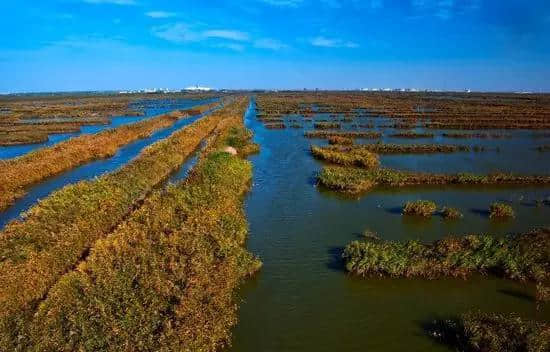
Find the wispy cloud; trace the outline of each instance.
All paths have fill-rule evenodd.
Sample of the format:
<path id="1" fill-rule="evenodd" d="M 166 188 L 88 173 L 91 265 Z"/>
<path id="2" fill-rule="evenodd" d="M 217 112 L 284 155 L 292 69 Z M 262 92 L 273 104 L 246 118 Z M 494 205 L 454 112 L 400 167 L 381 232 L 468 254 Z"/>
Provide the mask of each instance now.
<path id="1" fill-rule="evenodd" d="M 137 2 L 134 0 L 82 0 L 86 3 L 95 4 L 105 4 L 124 5 L 137 5 Z"/>
<path id="2" fill-rule="evenodd" d="M 176 17 L 177 15 L 178 14 L 173 12 L 159 11 L 150 11 L 145 13 L 146 16 L 157 19 L 167 18 Z"/>
<path id="3" fill-rule="evenodd" d="M 215 38 L 232 40 L 237 41 L 249 41 L 249 36 L 247 33 L 239 31 L 232 30 L 218 29 L 215 30 L 209 30 L 202 32 L 200 36 L 207 38 Z"/>
<path id="4" fill-rule="evenodd" d="M 310 44 L 317 47 L 336 48 L 358 48 L 359 46 L 357 43 L 336 38 L 328 38 L 321 36 L 310 39 Z"/>
<path id="5" fill-rule="evenodd" d="M 284 44 L 279 41 L 275 39 L 267 38 L 262 38 L 264 39 L 259 39 L 254 42 L 254 47 L 262 49 L 276 50 L 280 50 L 286 48 L 288 48 L 288 45 Z"/>
<path id="6" fill-rule="evenodd" d="M 176 23 L 173 24 L 158 26 L 152 28 L 153 35 L 165 40 L 177 43 L 199 41 L 210 39 L 221 39 L 240 42 L 249 41 L 249 34 L 238 30 L 219 29 L 203 30 L 201 31 L 192 29 L 187 25 L 183 23 Z"/>
<path id="7" fill-rule="evenodd" d="M 284 7 L 297 7 L 303 3 L 303 0 L 259 0 L 262 2 L 270 5 Z"/>
<path id="8" fill-rule="evenodd" d="M 153 34 L 158 37 L 165 40 L 177 43 L 180 43 L 190 41 L 195 41 L 200 40 L 198 33 L 190 30 L 187 25 L 180 23 L 165 25 L 154 27 L 152 29 Z"/>
<path id="9" fill-rule="evenodd" d="M 48 42 L 45 48 L 59 48 L 75 50 L 82 50 L 99 51 L 111 48 L 125 48 L 129 47 L 121 37 L 108 37 L 96 35 L 88 35 L 86 36 L 70 36 L 60 40 Z"/>

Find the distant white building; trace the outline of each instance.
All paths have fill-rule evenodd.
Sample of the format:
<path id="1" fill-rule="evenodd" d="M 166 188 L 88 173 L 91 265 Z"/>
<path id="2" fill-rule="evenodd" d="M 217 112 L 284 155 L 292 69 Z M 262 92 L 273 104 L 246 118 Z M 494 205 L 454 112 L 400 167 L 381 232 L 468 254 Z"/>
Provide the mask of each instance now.
<path id="1" fill-rule="evenodd" d="M 184 88 L 185 91 L 210 91 L 214 89 L 208 87 L 204 87 L 196 85 L 197 86 L 192 86 Z"/>

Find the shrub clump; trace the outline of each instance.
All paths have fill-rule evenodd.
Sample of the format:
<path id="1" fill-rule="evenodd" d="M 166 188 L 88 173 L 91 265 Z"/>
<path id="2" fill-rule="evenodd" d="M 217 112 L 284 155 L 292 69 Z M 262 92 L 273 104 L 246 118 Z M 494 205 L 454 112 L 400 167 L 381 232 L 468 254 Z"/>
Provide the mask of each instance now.
<path id="1" fill-rule="evenodd" d="M 340 129 L 341 127 L 340 123 L 332 122 L 317 122 L 319 123 L 314 123 L 314 128 L 317 129 Z"/>
<path id="2" fill-rule="evenodd" d="M 322 138 L 326 139 L 335 136 L 354 138 L 378 139 L 382 137 L 382 135 L 380 132 L 372 131 L 325 131 L 321 130 L 319 131 L 307 131 L 303 134 L 307 138 Z"/>
<path id="3" fill-rule="evenodd" d="M 409 138 L 413 139 L 418 138 L 433 138 L 435 134 L 431 133 L 420 133 L 411 131 L 408 131 L 404 132 L 392 134 L 391 133 L 390 137 L 397 138 Z"/>
<path id="4" fill-rule="evenodd" d="M 326 167 L 322 169 L 317 178 L 318 184 L 333 190 L 343 192 L 355 194 L 368 191 L 378 185 L 372 178 L 364 177 L 363 169 L 355 168 L 331 167 Z M 343 169 L 348 170 L 348 172 L 339 172 Z"/>
<path id="5" fill-rule="evenodd" d="M 271 129 L 285 129 L 286 127 L 284 123 L 267 123 L 263 125 L 266 127 L 264 128 Z"/>
<path id="6" fill-rule="evenodd" d="M 507 185 L 532 184 L 542 185 L 543 184 L 550 184 L 550 176 L 543 176 L 535 175 L 529 176 L 499 173 L 484 175 L 477 175 L 468 173 L 452 174 L 438 174 L 415 172 L 402 171 L 386 168 L 362 169 L 350 167 L 332 166 L 328 166 L 323 168 L 318 177 L 319 183 L 330 189 L 350 193 L 356 193 L 368 190 L 360 186 L 368 183 L 370 185 L 369 189 L 376 186 L 381 186 L 398 187 L 424 185 Z"/>
<path id="7" fill-rule="evenodd" d="M 413 240 L 405 242 L 391 241 L 353 241 L 344 249 L 343 256 L 348 271 L 359 276 L 420 277 L 431 279 L 445 276 L 456 277 L 466 277 L 474 272 L 484 273 L 493 273 L 510 279 L 546 282 L 550 277 L 550 229 L 546 228 L 524 234 L 497 238 L 490 235 L 469 235 L 462 237 L 449 236 L 435 242 L 426 244 Z"/>
<path id="8" fill-rule="evenodd" d="M 258 153 L 260 151 L 260 147 L 257 143 L 252 143 L 252 139 L 253 135 L 252 131 L 242 126 L 235 126 L 230 128 L 225 139 L 225 144 L 232 147 L 236 148 L 239 154 L 244 156 Z"/>
<path id="9" fill-rule="evenodd" d="M 364 168 L 377 168 L 379 165 L 379 159 L 377 155 L 367 150 L 363 149 L 343 150 L 341 151 L 337 149 L 325 148 L 311 145 L 311 152 L 315 158 L 337 164 L 348 166 L 356 166 Z"/>
<path id="10" fill-rule="evenodd" d="M 352 138 L 340 136 L 332 136 L 328 138 L 328 143 L 331 145 L 352 145 L 354 144 L 354 140 Z"/>
<path id="11" fill-rule="evenodd" d="M 515 314 L 503 314 L 476 312 L 469 312 L 455 319 L 436 321 L 430 329 L 431 336 L 459 351 L 474 352 L 542 352 L 550 350 L 550 324 L 543 322 L 523 319 Z"/>
<path id="12" fill-rule="evenodd" d="M 409 215 L 426 217 L 430 217 L 437 211 L 437 206 L 435 202 L 423 200 L 418 200 L 416 201 L 408 202 L 404 205 L 403 210 L 403 215 Z"/>
<path id="13" fill-rule="evenodd" d="M 458 209 L 450 207 L 444 207 L 441 212 L 441 216 L 442 215 L 444 219 L 451 220 L 455 220 L 463 218 L 463 215 Z"/>
<path id="14" fill-rule="evenodd" d="M 489 215 L 491 219 L 495 219 L 499 218 L 503 219 L 510 218 L 514 218 L 515 214 L 513 209 L 510 205 L 502 203 L 494 202 L 496 203 L 491 204 L 489 209 L 490 215 Z"/>

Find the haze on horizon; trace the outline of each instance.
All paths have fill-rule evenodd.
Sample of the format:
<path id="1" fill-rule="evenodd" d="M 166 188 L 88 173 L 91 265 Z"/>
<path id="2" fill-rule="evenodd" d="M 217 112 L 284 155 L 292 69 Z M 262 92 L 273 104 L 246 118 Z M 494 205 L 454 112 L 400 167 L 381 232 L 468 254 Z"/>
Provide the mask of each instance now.
<path id="1" fill-rule="evenodd" d="M 177 88 L 198 84 L 218 88 L 241 89 L 313 89 L 402 88 L 497 91 L 550 91 L 550 5 L 549 1 L 491 0 L 269 0 L 202 1 L 102 0 L 77 0 L 9 1 L 0 4 L 4 18 L 0 25 L 3 34 L 0 38 L 0 92 L 60 91 L 138 89 L 150 87 Z"/>

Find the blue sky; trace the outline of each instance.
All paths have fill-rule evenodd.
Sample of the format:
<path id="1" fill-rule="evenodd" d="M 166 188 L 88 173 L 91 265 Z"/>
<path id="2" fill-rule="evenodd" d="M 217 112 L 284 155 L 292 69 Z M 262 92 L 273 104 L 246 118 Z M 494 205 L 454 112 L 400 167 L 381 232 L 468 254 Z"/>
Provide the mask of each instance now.
<path id="1" fill-rule="evenodd" d="M 227 0 L 40 0 L 3 0 L 0 7 L 3 17 L 0 25 L 0 92 L 69 90 L 132 89 L 152 87 L 178 88 L 198 84 L 219 88 L 308 88 L 339 89 L 402 87 L 429 89 L 520 90 L 550 91 L 550 1 L 500 0 Z"/>

